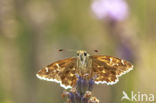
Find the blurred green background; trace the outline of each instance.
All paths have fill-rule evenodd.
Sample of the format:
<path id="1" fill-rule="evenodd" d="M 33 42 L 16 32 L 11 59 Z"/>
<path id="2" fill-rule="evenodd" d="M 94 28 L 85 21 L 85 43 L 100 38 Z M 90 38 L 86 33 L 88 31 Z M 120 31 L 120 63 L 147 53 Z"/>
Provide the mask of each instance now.
<path id="1" fill-rule="evenodd" d="M 117 41 L 113 36 L 112 38 L 110 27 L 107 22 L 102 22 L 95 17 L 91 10 L 91 5 L 92 1 L 86 0 L 17 0 L 0 0 L 0 103 L 64 103 L 66 100 L 60 97 L 64 89 L 55 83 L 44 81 L 37 79 L 35 75 L 38 70 L 54 61 L 75 55 L 75 52 L 57 52 L 60 48 L 77 50 L 81 49 L 88 50 L 93 54 L 97 54 L 92 52 L 95 49 L 99 50 L 99 54 L 116 56 Z M 155 7 L 156 1 L 152 0 L 127 0 L 131 12 L 127 20 L 120 24 L 125 28 L 130 35 L 132 46 L 131 50 L 134 54 L 136 59 L 132 61 L 134 65 L 134 70 L 121 77 L 119 82 L 116 84 L 111 86 L 103 85 L 96 85 L 93 91 L 93 95 L 97 97 L 102 103 L 121 103 L 122 92 L 123 90 L 130 94 L 130 91 L 156 94 L 156 46 L 156 18 Z"/>

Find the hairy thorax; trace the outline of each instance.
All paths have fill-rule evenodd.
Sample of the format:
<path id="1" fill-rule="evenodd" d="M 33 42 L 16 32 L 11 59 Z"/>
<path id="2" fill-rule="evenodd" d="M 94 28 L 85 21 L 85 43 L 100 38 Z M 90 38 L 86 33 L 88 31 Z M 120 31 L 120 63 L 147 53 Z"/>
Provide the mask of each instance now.
<path id="1" fill-rule="evenodd" d="M 92 59 L 91 59 L 89 54 L 85 51 L 80 50 L 80 51 L 77 52 L 77 68 L 80 70 L 78 70 L 82 76 L 85 75 L 90 75 L 92 66 Z"/>

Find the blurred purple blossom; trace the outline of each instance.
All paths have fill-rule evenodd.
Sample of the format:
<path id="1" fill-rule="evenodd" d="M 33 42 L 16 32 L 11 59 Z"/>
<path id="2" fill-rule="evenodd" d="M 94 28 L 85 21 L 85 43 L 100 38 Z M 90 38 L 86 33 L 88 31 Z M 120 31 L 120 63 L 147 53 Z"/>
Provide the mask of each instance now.
<path id="1" fill-rule="evenodd" d="M 128 43 L 123 42 L 119 43 L 118 47 L 117 48 L 117 55 L 120 57 L 133 63 L 137 58 L 136 57 L 135 53 L 134 53 L 132 45 L 129 44 L 133 44 L 129 41 L 126 42 Z"/>
<path id="2" fill-rule="evenodd" d="M 82 76 L 82 77 L 78 75 L 76 75 L 78 79 L 75 87 L 74 87 L 69 91 L 65 91 L 64 90 L 63 97 L 67 97 L 67 102 L 65 103 L 99 103 L 99 100 L 97 98 L 92 96 L 92 92 L 91 92 L 93 88 L 94 83 L 94 79 L 96 78 L 90 78 L 89 80 L 87 76 L 89 75 Z"/>
<path id="3" fill-rule="evenodd" d="M 96 16 L 100 19 L 102 19 L 107 18 L 112 20 L 121 21 L 125 19 L 126 19 L 126 18 L 128 15 L 128 6 L 125 0 L 94 0 L 91 6 L 93 13 L 95 13 Z"/>

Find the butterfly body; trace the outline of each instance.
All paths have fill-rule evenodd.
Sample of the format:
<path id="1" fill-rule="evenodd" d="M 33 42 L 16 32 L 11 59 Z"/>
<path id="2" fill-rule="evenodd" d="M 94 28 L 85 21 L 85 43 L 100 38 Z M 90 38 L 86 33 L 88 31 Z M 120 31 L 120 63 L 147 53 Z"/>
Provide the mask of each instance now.
<path id="1" fill-rule="evenodd" d="M 90 74 L 92 70 L 91 71 L 92 67 L 92 59 L 91 59 L 89 54 L 85 51 L 81 50 L 80 50 L 78 51 L 77 52 L 77 58 L 76 56 L 77 61 L 75 62 L 77 62 L 77 66 L 78 72 L 80 76 L 87 75 L 92 75 Z"/>
<path id="2" fill-rule="evenodd" d="M 98 84 L 103 84 L 105 83 L 109 85 L 115 84 L 118 80 L 118 77 L 128 72 L 133 69 L 133 65 L 127 61 L 114 57 L 110 56 L 96 55 L 89 55 L 86 51 L 82 50 L 78 50 L 80 51 L 77 51 L 77 57 L 68 58 L 66 59 L 57 61 L 40 70 L 37 74 L 37 77 L 44 80 L 60 83 L 60 85 L 66 89 L 70 88 L 74 86 L 75 86 L 77 79 L 77 75 L 81 76 L 82 77 L 87 76 L 87 79 L 90 79 L 96 77 L 95 79 L 95 83 Z"/>

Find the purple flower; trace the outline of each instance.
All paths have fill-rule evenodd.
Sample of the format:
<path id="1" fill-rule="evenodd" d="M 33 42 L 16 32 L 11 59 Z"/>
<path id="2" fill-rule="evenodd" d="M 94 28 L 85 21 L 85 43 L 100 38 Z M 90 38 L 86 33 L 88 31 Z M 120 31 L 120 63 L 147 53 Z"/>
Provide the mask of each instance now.
<path id="1" fill-rule="evenodd" d="M 76 77 L 78 78 L 76 87 L 78 92 L 81 93 L 85 93 L 87 91 L 92 91 L 94 84 L 94 79 L 90 79 L 88 80 L 85 78 L 78 76 Z"/>
<path id="2" fill-rule="evenodd" d="M 117 50 L 117 55 L 124 59 L 129 61 L 132 62 L 133 62 L 137 59 L 135 54 L 134 53 L 132 45 L 128 45 L 132 43 L 131 42 L 127 40 L 125 44 L 125 42 L 119 44 Z"/>
<path id="3" fill-rule="evenodd" d="M 63 97 L 66 97 L 64 96 L 68 97 L 68 102 L 66 103 L 100 103 L 95 101 L 99 101 L 98 100 L 95 96 L 94 99 L 95 97 L 94 101 L 92 95 L 91 91 L 93 88 L 94 82 L 94 78 L 92 78 L 88 79 L 87 76 L 87 75 L 83 77 L 82 77 L 78 75 L 76 75 L 78 79 L 75 87 L 72 88 L 69 92 L 65 92 L 63 93 Z"/>
<path id="4" fill-rule="evenodd" d="M 94 14 L 98 17 L 96 18 L 103 19 L 108 18 L 112 20 L 121 21 L 125 19 L 128 15 L 128 7 L 127 3 L 123 0 L 94 0 L 91 6 L 93 13 L 96 13 Z"/>

